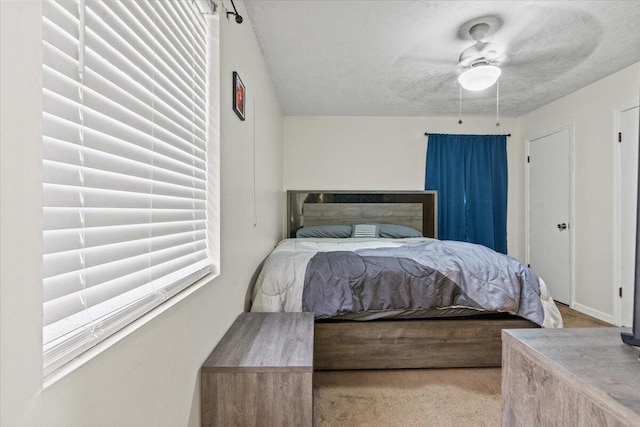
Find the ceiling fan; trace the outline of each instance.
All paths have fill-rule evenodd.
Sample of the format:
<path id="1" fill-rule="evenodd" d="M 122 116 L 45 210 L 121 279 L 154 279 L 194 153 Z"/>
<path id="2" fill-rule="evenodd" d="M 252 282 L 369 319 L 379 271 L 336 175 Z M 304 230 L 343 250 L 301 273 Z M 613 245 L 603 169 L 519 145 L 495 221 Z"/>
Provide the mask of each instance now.
<path id="1" fill-rule="evenodd" d="M 476 43 L 463 51 L 459 57 L 459 65 L 465 67 L 469 67 L 479 62 L 482 62 L 492 64 L 498 62 L 502 54 L 501 49 L 494 43 L 482 41 L 490 31 L 491 26 L 483 21 L 472 26 L 469 30 L 469 34 Z"/>
<path id="2" fill-rule="evenodd" d="M 490 25 L 484 22 L 481 22 L 474 25 L 468 30 L 471 37 L 476 43 L 463 51 L 460 55 L 458 64 L 466 70 L 458 76 L 458 81 L 464 89 L 472 91 L 478 91 L 486 89 L 496 83 L 501 74 L 500 68 L 496 65 L 499 61 L 502 55 L 499 47 L 494 43 L 482 41 L 490 31 Z"/>
<path id="3" fill-rule="evenodd" d="M 566 78 L 569 72 L 592 54 L 602 38 L 603 31 L 596 18 L 588 13 L 573 10 L 563 13 L 545 14 L 546 6 L 536 6 L 529 9 L 527 14 L 516 16 L 510 13 L 498 14 L 481 14 L 457 24 L 448 31 L 443 32 L 437 29 L 412 44 L 391 64 L 393 71 L 385 82 L 386 87 L 402 98 L 420 105 L 426 102 L 440 102 L 439 108 L 446 109 L 453 114 L 451 106 L 458 102 L 460 84 L 458 78 L 466 72 L 483 72 L 492 67 L 500 68 L 499 90 L 506 101 L 507 108 L 521 104 L 525 93 L 534 96 L 548 86 L 550 79 Z M 494 102 L 485 90 L 463 91 L 467 110 L 482 115 Z M 496 85 L 490 84 L 487 88 L 497 89 Z M 581 21 L 581 26 L 574 25 L 575 21 Z"/>

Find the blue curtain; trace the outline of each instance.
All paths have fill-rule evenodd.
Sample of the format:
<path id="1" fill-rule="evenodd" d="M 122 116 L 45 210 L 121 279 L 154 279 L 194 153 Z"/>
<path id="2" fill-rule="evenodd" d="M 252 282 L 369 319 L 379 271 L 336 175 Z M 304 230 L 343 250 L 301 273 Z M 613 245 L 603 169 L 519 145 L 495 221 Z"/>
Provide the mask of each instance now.
<path id="1" fill-rule="evenodd" d="M 438 191 L 438 235 L 441 240 L 454 240 L 478 243 L 503 253 L 507 252 L 506 224 L 507 206 L 507 168 L 506 135 L 455 135 L 429 134 L 426 167 L 425 189 Z"/>

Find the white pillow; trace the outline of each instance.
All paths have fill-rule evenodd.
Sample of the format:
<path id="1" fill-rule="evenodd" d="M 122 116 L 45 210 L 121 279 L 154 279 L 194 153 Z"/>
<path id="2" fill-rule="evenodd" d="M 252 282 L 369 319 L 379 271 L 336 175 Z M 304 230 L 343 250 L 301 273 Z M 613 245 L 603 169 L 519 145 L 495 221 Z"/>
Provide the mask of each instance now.
<path id="1" fill-rule="evenodd" d="M 375 224 L 359 224 L 353 225 L 352 238 L 375 238 L 379 237 L 378 226 Z"/>

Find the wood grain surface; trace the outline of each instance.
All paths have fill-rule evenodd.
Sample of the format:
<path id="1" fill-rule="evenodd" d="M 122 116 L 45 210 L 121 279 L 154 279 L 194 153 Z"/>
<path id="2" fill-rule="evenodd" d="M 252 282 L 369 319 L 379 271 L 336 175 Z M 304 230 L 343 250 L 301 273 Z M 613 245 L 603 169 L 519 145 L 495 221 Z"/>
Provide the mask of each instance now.
<path id="1" fill-rule="evenodd" d="M 202 367 L 202 372 L 263 371 L 312 371 L 313 357 L 313 313 L 242 313 L 234 323 L 216 347 Z"/>
<path id="2" fill-rule="evenodd" d="M 203 426 L 311 426 L 313 414 L 312 387 L 313 365 L 313 315 L 309 313 L 242 313 L 223 337 L 201 369 L 201 413 Z"/>
<path id="3" fill-rule="evenodd" d="M 390 204 L 380 203 L 367 203 L 369 204 L 354 203 L 318 204 L 308 203 L 304 205 L 304 226 L 325 225 L 348 225 L 374 223 L 393 224 L 398 224 L 407 226 L 423 232 L 423 209 L 422 204 L 416 203 L 394 203 Z"/>
<path id="4" fill-rule="evenodd" d="M 313 410 L 312 372 L 234 372 L 225 373 L 217 372 L 203 375 L 201 384 L 203 400 L 202 409 L 202 426 L 293 426 L 311 426 Z"/>
<path id="5" fill-rule="evenodd" d="M 622 344 L 620 337 L 621 328 L 590 328 L 586 329 L 563 329 L 527 331 L 523 330 L 504 330 L 503 335 L 503 379 L 502 383 L 503 403 L 502 425 L 511 427 L 539 425 L 578 426 L 640 426 L 640 363 L 637 349 Z"/>
<path id="6" fill-rule="evenodd" d="M 518 318 L 506 319 L 456 319 L 452 320 L 434 319 L 357 322 L 344 322 L 316 323 L 314 343 L 314 369 L 319 370 L 378 369 L 425 368 L 496 367 L 501 366 L 501 331 L 505 328 L 538 328 L 534 323 Z"/>

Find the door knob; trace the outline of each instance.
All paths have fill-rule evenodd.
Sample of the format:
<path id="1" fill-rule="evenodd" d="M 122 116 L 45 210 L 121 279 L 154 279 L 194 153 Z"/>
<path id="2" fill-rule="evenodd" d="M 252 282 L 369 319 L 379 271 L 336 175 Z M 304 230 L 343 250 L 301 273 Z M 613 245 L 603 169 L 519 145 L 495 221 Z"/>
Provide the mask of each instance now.
<path id="1" fill-rule="evenodd" d="M 568 227 L 569 226 L 565 223 L 561 223 L 563 224 L 557 224 L 558 229 L 562 231 L 563 230 L 567 229 Z"/>

